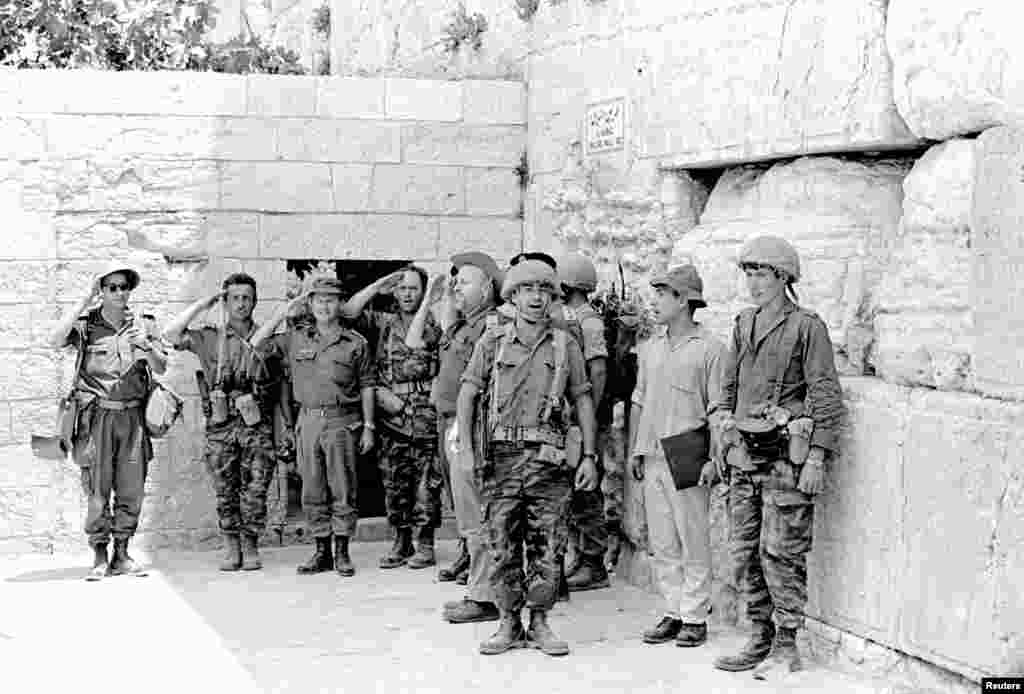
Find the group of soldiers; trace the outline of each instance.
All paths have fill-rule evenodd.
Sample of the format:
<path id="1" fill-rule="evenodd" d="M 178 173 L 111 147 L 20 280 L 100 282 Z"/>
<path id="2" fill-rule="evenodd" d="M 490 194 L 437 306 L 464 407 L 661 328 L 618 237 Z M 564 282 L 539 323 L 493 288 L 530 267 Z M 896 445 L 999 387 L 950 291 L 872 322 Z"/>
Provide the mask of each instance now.
<path id="1" fill-rule="evenodd" d="M 692 318 L 704 303 L 702 279 L 693 265 L 678 266 L 652 279 L 654 335 L 633 345 L 626 319 L 620 336 L 590 302 L 599 280 L 592 262 L 583 255 L 518 254 L 504 271 L 484 252 L 454 255 L 449 275 L 432 276 L 412 265 L 380 279 L 347 298 L 340 280 L 319 276 L 261 326 L 253 320 L 258 286 L 248 274 L 230 274 L 216 294 L 198 300 L 169 322 L 160 337 L 135 319 L 127 304 L 141 277 L 129 267 L 109 267 L 53 331 L 53 345 L 78 349 L 75 391 L 82 402 L 72 448 L 89 502 L 85 529 L 96 557 L 87 579 L 143 571 L 126 552 L 137 526 L 151 444 L 140 414 L 151 379 L 166 368 L 166 345 L 195 353 L 202 369 L 196 374 L 206 421 L 205 456 L 224 540 L 223 571 L 260 569 L 259 539 L 267 520 L 267 492 L 279 455 L 293 447 L 302 484 L 302 507 L 316 548 L 297 573 L 356 574 L 348 547 L 357 525 L 357 456 L 377 451 L 395 543 L 378 564 L 385 569 L 431 567 L 444 494 L 450 497 L 461 537 L 458 557 L 437 578 L 466 584 L 465 598 L 443 605 L 448 623 L 498 621 L 497 631 L 478 646 L 484 655 L 530 646 L 552 656 L 570 652 L 548 623 L 549 610 L 570 591 L 609 587 L 607 560 L 620 528 L 623 473 L 631 474 L 642 487 L 655 580 L 667 606 L 662 619 L 642 635 L 645 642 L 693 647 L 706 643 L 711 584 L 709 488 L 720 481 L 728 485 L 730 549 L 755 634 L 738 654 L 717 659 L 716 667 L 733 671 L 801 668 L 795 633 L 802 625 L 814 498 L 822 489 L 825 461 L 835 455 L 842 405 L 828 332 L 820 318 L 797 304 L 793 285 L 801 279 L 798 253 L 783 239 L 761 235 L 745 243 L 739 258 L 754 306 L 737 316 L 731 341 L 725 345 Z M 613 410 L 622 396 L 628 411 L 628 454 L 612 445 Z M 697 482 L 679 482 L 679 444 L 700 472 Z M 224 313 L 218 324 L 190 327 L 201 314 L 220 304 Z M 623 396 L 623 364 L 631 354 L 637 367 Z M 367 308 L 376 296 L 392 297 L 392 312 Z"/>

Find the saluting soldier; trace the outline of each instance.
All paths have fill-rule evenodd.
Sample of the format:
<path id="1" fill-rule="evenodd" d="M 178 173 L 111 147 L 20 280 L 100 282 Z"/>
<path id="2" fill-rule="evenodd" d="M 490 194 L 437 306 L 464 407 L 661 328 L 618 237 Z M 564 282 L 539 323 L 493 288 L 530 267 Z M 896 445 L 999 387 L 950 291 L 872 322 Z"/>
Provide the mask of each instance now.
<path id="1" fill-rule="evenodd" d="M 474 466 L 483 486 L 484 514 L 492 571 L 491 578 L 502 620 L 496 633 L 479 645 L 482 654 L 496 654 L 528 645 L 551 655 L 567 655 L 569 645 L 555 636 L 546 619 L 555 602 L 568 531 L 567 518 L 572 489 L 593 490 L 597 484 L 591 390 L 579 345 L 563 330 L 551 327 L 548 314 L 553 296 L 557 292 L 555 272 L 543 262 L 526 259 L 509 270 L 501 297 L 516 303 L 516 321 L 489 329 L 476 346 L 464 375 L 458 401 L 458 441 L 460 458 Z M 575 462 L 567 453 L 567 400 L 575 404 L 582 433 L 582 457 Z M 529 627 L 525 631 L 519 614 L 525 605 L 530 611 Z M 477 398 L 487 409 L 477 425 Z"/>
<path id="2" fill-rule="evenodd" d="M 160 374 L 165 371 L 166 357 L 159 343 L 129 310 L 129 295 L 140 283 L 140 275 L 131 268 L 115 264 L 98 276 L 78 303 L 64 314 L 51 336 L 51 343 L 56 349 L 72 346 L 78 351 L 72 396 L 79 409 L 72 442 L 72 455 L 81 472 L 82 486 L 88 501 L 84 530 L 95 556 L 86 580 L 98 580 L 108 575 L 145 573 L 128 553 L 128 545 L 138 526 L 149 462 L 153 455 L 151 441 L 145 426 L 144 408 L 153 372 Z M 97 295 L 100 299 L 99 306 L 85 312 Z M 111 536 L 114 542 L 113 557 L 107 555 Z"/>
<path id="3" fill-rule="evenodd" d="M 290 328 L 274 337 L 276 348 L 287 361 L 294 398 L 300 407 L 296 430 L 297 465 L 302 479 L 302 505 L 306 515 L 308 530 L 314 537 L 316 548 L 310 559 L 297 567 L 299 574 L 317 573 L 334 569 L 343 577 L 354 576 L 355 569 L 349 554 L 349 542 L 357 527 L 357 452 L 366 453 L 374 446 L 374 388 L 376 380 L 369 344 L 361 335 L 345 327 L 341 322 L 342 286 L 339 280 L 329 277 L 317 277 L 308 292 L 284 305 L 275 316 L 253 335 L 250 342 L 257 347 L 270 337 L 290 310 L 308 300 L 314 323 Z"/>
<path id="4" fill-rule="evenodd" d="M 806 556 L 811 547 L 815 495 L 822 491 L 826 461 L 837 453 L 843 405 L 828 328 L 816 314 L 797 305 L 793 285 L 800 280 L 800 262 L 795 248 L 781 237 L 761 236 L 748 240 L 738 256 L 754 306 L 738 314 L 723 369 L 722 409 L 729 414 L 721 423 L 721 444 L 729 478 L 730 552 L 737 567 L 748 616 L 754 627 L 753 636 L 738 654 L 717 659 L 715 667 L 733 672 L 756 668 L 754 677 L 763 678 L 771 672 L 792 672 L 802 668 L 796 641 L 797 630 L 803 626 L 807 591 Z"/>
<path id="5" fill-rule="evenodd" d="M 225 546 L 225 555 L 219 567 L 221 571 L 256 570 L 262 567 L 257 543 L 267 520 L 267 491 L 273 477 L 275 464 L 273 425 L 274 408 L 280 397 L 281 377 L 280 359 L 255 351 L 247 341 L 259 327 L 252 318 L 257 299 L 255 278 L 243 273 L 235 273 L 225 279 L 220 292 L 196 301 L 167 325 L 163 337 L 178 350 L 190 351 L 198 357 L 202 371 L 197 373 L 206 423 L 205 460 L 217 500 L 217 512 Z M 220 326 L 188 327 L 201 312 L 209 310 L 219 303 L 223 303 L 224 321 Z"/>
<path id="6" fill-rule="evenodd" d="M 421 305 L 426 304 L 427 274 L 422 268 L 411 265 L 374 282 L 353 296 L 343 307 L 343 315 L 371 326 L 377 338 L 375 354 L 377 371 L 376 410 L 381 427 L 379 462 L 383 478 L 387 515 L 395 536 L 392 550 L 380 560 L 381 568 L 394 568 L 407 565 L 414 570 L 436 565 L 434 546 L 435 532 L 441 522 L 441 491 L 443 480 L 438 463 L 437 413 L 430 401 L 431 382 L 437 372 L 438 348 L 441 330 L 430 311 L 417 312 Z M 394 312 L 367 311 L 366 307 L 376 295 L 393 297 L 396 304 Z M 410 336 L 419 344 L 415 349 L 406 344 Z M 415 551 L 413 547 L 413 530 L 417 533 Z"/>

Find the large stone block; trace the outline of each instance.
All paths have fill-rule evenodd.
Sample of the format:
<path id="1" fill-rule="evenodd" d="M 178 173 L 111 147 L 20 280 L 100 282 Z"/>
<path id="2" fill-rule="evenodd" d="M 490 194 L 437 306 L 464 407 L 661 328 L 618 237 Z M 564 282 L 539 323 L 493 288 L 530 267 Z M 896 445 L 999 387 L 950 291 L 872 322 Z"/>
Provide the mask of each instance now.
<path id="1" fill-rule="evenodd" d="M 254 258 L 259 256 L 259 242 L 258 215 L 254 213 L 233 213 L 207 212 L 201 216 L 198 223 L 206 251 L 212 255 L 246 258 Z"/>
<path id="2" fill-rule="evenodd" d="M 216 209 L 219 198 L 220 177 L 217 163 L 210 161 L 182 161 L 143 159 L 96 158 L 64 161 L 46 161 L 32 172 L 25 186 L 39 191 L 39 209 L 58 209 L 62 211 L 146 211 Z"/>
<path id="3" fill-rule="evenodd" d="M 310 76 L 301 76 L 261 75 L 253 74 L 246 77 L 248 93 L 246 110 L 249 115 L 263 117 L 309 117 L 317 114 L 316 102 L 318 83 L 317 78 Z"/>
<path id="4" fill-rule="evenodd" d="M 920 137 L 940 140 L 1002 124 L 1024 125 L 1024 92 L 1017 77 L 1024 69 L 1024 49 L 1006 28 L 1016 23 L 1016 6 L 999 0 L 976 0 L 966 3 L 936 3 L 923 0 L 891 0 L 887 10 L 886 42 L 893 65 L 896 105 L 911 130 Z"/>
<path id="5" fill-rule="evenodd" d="M 828 325 L 841 372 L 853 375 L 864 373 L 866 352 L 873 338 L 872 316 L 877 300 L 877 289 L 886 261 L 886 243 L 895 236 L 902 209 L 902 181 L 910 166 L 899 160 L 866 164 L 824 157 L 800 159 L 768 168 L 742 167 L 726 171 L 716 185 L 701 216 L 700 225 L 676 241 L 673 262 L 694 262 L 702 274 L 708 306 L 704 313 L 705 324 L 728 337 L 734 315 L 747 304 L 742 274 L 735 263 L 742 242 L 755 235 L 774 234 L 792 241 L 801 256 L 802 279 L 796 286 L 801 304 L 817 312 Z"/>
<path id="6" fill-rule="evenodd" d="M 66 102 L 65 84 L 71 73 L 63 70 L 25 70 L 3 66 L 0 70 L 0 112 L 6 113 L 43 114 L 58 113 L 62 111 Z"/>
<path id="7" fill-rule="evenodd" d="M 5 443 L 0 448 L 0 488 L 26 488 L 48 484 L 51 480 L 57 463 L 37 458 L 33 455 L 27 439 Z M 6 409 L 4 405 L 0 410 Z"/>
<path id="8" fill-rule="evenodd" d="M 403 162 L 415 164 L 435 164 L 492 167 L 514 167 L 519 165 L 521 157 L 526 148 L 525 128 L 508 126 L 476 126 L 437 124 L 416 124 L 403 127 L 402 138 Z"/>
<path id="9" fill-rule="evenodd" d="M 50 333 L 57 323 L 58 311 L 56 305 L 48 303 L 0 305 L 0 349 L 10 350 L 45 347 Z"/>
<path id="10" fill-rule="evenodd" d="M 522 210 L 522 202 L 523 194 L 518 173 L 512 169 L 481 169 L 473 168 L 465 170 L 466 200 L 466 212 L 471 215 L 518 215 Z"/>
<path id="11" fill-rule="evenodd" d="M 14 441 L 11 426 L 11 407 L 10 403 L 4 402 L 0 402 L 0 457 L 4 452 Z M 5 478 L 4 475 L 10 475 L 13 473 L 7 471 L 0 473 L 0 486 L 2 486 Z M 17 486 L 16 484 L 10 486 Z"/>
<path id="12" fill-rule="evenodd" d="M 356 234 L 332 234 L 336 241 L 332 257 L 356 259 L 379 259 L 388 258 L 418 260 L 436 258 L 438 243 L 438 217 L 395 214 L 369 214 L 363 220 L 363 224 Z M 325 219 L 320 222 L 325 233 L 330 227 L 330 221 Z M 353 231 L 353 227 L 346 227 L 347 232 Z"/>
<path id="13" fill-rule="evenodd" d="M 49 398 L 57 396 L 58 362 L 55 354 L 49 350 L 18 350 L 3 353 L 4 361 L 4 368 L 0 370 L 0 391 L 9 399 Z"/>
<path id="14" fill-rule="evenodd" d="M 419 79 L 390 78 L 385 81 L 386 87 L 386 114 L 389 119 L 402 120 L 437 121 L 459 121 L 463 117 L 462 87 L 461 83 Z"/>
<path id="15" fill-rule="evenodd" d="M 331 172 L 334 200 L 334 210 L 340 212 L 361 212 L 368 211 L 371 207 L 371 196 L 375 179 L 374 167 L 368 164 L 331 164 Z"/>
<path id="16" fill-rule="evenodd" d="M 307 214 L 262 214 L 259 221 L 260 231 L 260 255 L 264 258 L 307 258 L 328 257 L 334 242 L 330 237 L 314 232 L 313 223 L 315 216 Z M 333 216 L 337 223 L 343 222 L 355 226 L 359 226 L 359 216 Z"/>
<path id="17" fill-rule="evenodd" d="M 360 118 L 381 119 L 385 117 L 385 81 L 381 79 L 336 76 L 318 77 L 317 108 L 317 115 L 323 118 L 342 119 Z"/>
<path id="18" fill-rule="evenodd" d="M 309 119 L 289 119 L 278 122 L 278 157 L 285 160 L 306 161 L 356 162 L 387 162 L 396 163 L 401 160 L 401 128 L 400 124 L 374 121 Z"/>
<path id="19" fill-rule="evenodd" d="M 245 76 L 214 73 L 129 71 L 119 72 L 75 69 L 57 72 L 60 76 L 53 86 L 63 90 L 64 112 L 81 114 L 182 115 L 211 115 L 240 116 L 246 113 L 247 80 Z M 27 78 L 24 87 L 35 88 L 33 79 Z M 282 77 L 285 81 L 294 78 Z"/>
<path id="20" fill-rule="evenodd" d="M 976 385 L 981 392 L 1024 400 L 1024 357 L 1019 347 L 1024 336 L 1024 253 L 1024 186 L 1024 131 L 1000 127 L 987 130 L 977 141 L 976 177 L 971 212 L 971 253 L 972 257 L 970 295 L 974 312 L 974 347 L 972 356 Z"/>
<path id="21" fill-rule="evenodd" d="M 39 400 L 19 400 L 10 402 L 11 418 L 11 433 L 13 441 L 19 444 L 28 443 L 32 434 L 49 434 L 56 430 L 57 401 L 53 399 L 41 399 Z"/>
<path id="22" fill-rule="evenodd" d="M 522 251 L 522 220 L 494 218 L 445 218 L 440 220 L 440 245 L 438 257 L 447 258 L 456 253 L 473 250 L 480 250 L 492 255 L 498 262 L 500 266 L 504 266 L 509 258 Z"/>
<path id="23" fill-rule="evenodd" d="M 11 115 L 0 116 L 0 158 L 16 161 L 39 159 L 46 151 L 46 119 Z"/>
<path id="24" fill-rule="evenodd" d="M 460 167 L 446 166 L 421 166 L 380 164 L 374 167 L 372 192 L 370 198 L 370 209 L 379 212 L 438 214 L 463 214 L 466 208 L 464 172 Z"/>
<path id="25" fill-rule="evenodd" d="M 53 263 L 44 261 L 28 262 L 1 260 L 0 265 L 0 304 L 21 304 L 27 302 L 41 302 L 55 299 L 56 295 L 54 291 L 53 281 L 55 270 Z"/>
<path id="26" fill-rule="evenodd" d="M 523 83 L 516 81 L 505 82 L 482 80 L 470 80 L 463 83 L 464 108 L 463 121 L 469 125 L 526 125 L 526 89 Z"/>
<path id="27" fill-rule="evenodd" d="M 267 163 L 244 163 L 227 162 L 222 165 L 221 208 L 227 210 L 247 210 L 277 212 L 328 212 L 333 210 L 333 190 L 330 168 L 328 164 L 289 162 Z"/>

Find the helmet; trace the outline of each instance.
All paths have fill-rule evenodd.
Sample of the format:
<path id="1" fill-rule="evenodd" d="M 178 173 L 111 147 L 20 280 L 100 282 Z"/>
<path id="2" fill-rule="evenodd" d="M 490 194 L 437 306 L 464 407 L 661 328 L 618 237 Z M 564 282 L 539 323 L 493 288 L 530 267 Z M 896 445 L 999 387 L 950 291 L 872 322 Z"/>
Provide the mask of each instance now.
<path id="1" fill-rule="evenodd" d="M 593 262 L 587 257 L 579 253 L 572 253 L 558 260 L 557 264 L 558 270 L 558 281 L 561 285 L 565 285 L 586 292 L 593 292 L 597 286 L 597 273 Z"/>
<path id="2" fill-rule="evenodd" d="M 513 293 L 520 285 L 537 282 L 550 289 L 553 293 L 557 292 L 555 271 L 543 261 L 537 260 L 524 260 L 509 269 L 505 277 L 501 293 L 501 299 L 508 301 Z"/>
<path id="3" fill-rule="evenodd" d="M 743 246 L 739 255 L 738 262 L 741 266 L 748 263 L 770 266 L 780 271 L 787 273 L 792 282 L 797 282 L 800 278 L 800 267 L 798 254 L 794 247 L 787 241 L 779 237 L 766 235 L 749 239 Z"/>

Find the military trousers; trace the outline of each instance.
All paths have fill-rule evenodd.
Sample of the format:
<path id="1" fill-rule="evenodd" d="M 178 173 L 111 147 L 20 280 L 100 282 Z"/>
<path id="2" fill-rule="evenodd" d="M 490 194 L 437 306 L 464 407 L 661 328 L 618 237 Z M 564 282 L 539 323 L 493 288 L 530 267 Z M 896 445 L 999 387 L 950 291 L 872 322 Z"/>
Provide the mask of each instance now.
<path id="1" fill-rule="evenodd" d="M 382 472 L 386 511 L 389 523 L 396 528 L 439 528 L 441 523 L 441 490 L 443 480 L 437 469 L 437 446 L 436 439 L 411 438 L 382 428 L 380 439 L 379 466 Z"/>
<path id="2" fill-rule="evenodd" d="M 657 587 L 665 603 L 665 615 L 690 624 L 705 624 L 709 613 L 711 604 L 712 571 L 709 516 L 710 498 L 708 487 L 698 486 L 677 490 L 664 455 L 659 452 L 645 457 L 643 491 L 653 572 Z"/>
<path id="3" fill-rule="evenodd" d="M 259 536 L 266 525 L 268 488 L 273 478 L 276 459 L 273 444 L 273 431 L 270 421 L 248 426 L 237 416 L 226 422 L 207 429 L 204 456 L 215 494 L 220 529 L 227 534 L 244 533 Z"/>
<path id="4" fill-rule="evenodd" d="M 332 534 L 351 537 L 355 534 L 358 516 L 357 507 L 357 433 L 361 431 L 362 420 L 360 413 L 330 414 L 323 415 L 302 411 L 296 425 L 296 443 L 297 465 L 302 481 L 301 503 L 306 517 L 308 533 L 317 538 L 328 537 Z"/>
<path id="5" fill-rule="evenodd" d="M 598 430 L 598 444 L 602 457 L 602 476 L 600 484 L 605 522 L 609 530 L 620 528 L 622 524 L 624 503 L 625 471 L 625 459 L 626 455 L 625 444 L 626 435 L 623 429 L 617 428 L 603 432 Z"/>
<path id="6" fill-rule="evenodd" d="M 487 536 L 491 568 L 491 579 L 498 607 L 505 611 L 517 611 L 523 608 L 550 610 L 556 601 L 562 558 L 569 538 L 567 520 L 573 485 L 573 472 L 567 467 L 538 459 L 539 447 L 495 444 L 491 464 L 483 477 L 484 525 Z"/>
<path id="7" fill-rule="evenodd" d="M 592 491 L 573 490 L 570 508 L 570 545 L 577 558 L 586 558 L 603 563 L 603 558 L 608 547 L 609 528 L 605 512 L 605 501 L 603 491 L 600 485 Z M 600 469 L 605 469 L 604 463 L 608 460 L 606 453 L 606 446 L 609 436 L 609 431 L 600 429 L 597 437 L 598 449 L 601 453 Z"/>
<path id="8" fill-rule="evenodd" d="M 448 443 L 448 434 L 456 424 L 454 417 L 445 417 L 442 422 L 444 444 L 449 465 L 454 508 L 459 535 L 465 540 L 470 559 L 466 598 L 479 602 L 495 602 L 495 594 L 491 579 L 491 564 L 489 560 L 486 538 L 483 528 L 483 502 L 480 485 L 476 474 L 474 454 L 471 447 L 467 446 L 456 451 Z"/>
<path id="9" fill-rule="evenodd" d="M 128 539 L 134 535 L 138 527 L 144 495 L 145 482 L 152 453 L 151 443 L 144 429 L 144 413 L 141 407 L 124 410 L 107 410 L 91 404 L 79 419 L 79 432 L 74 447 L 74 459 L 81 469 L 82 489 L 88 501 L 84 529 L 90 545 L 105 544 L 111 539 Z"/>
<path id="10" fill-rule="evenodd" d="M 778 627 L 797 629 L 803 626 L 807 591 L 806 555 L 812 549 L 813 497 L 796 489 L 800 468 L 782 459 L 769 466 L 767 471 L 754 473 L 731 469 L 727 504 L 729 516 L 729 548 L 748 618 L 754 622 L 774 621 Z"/>

